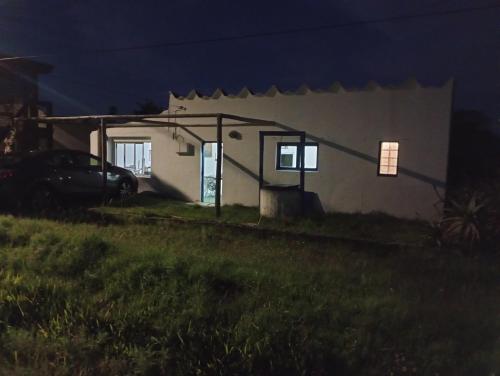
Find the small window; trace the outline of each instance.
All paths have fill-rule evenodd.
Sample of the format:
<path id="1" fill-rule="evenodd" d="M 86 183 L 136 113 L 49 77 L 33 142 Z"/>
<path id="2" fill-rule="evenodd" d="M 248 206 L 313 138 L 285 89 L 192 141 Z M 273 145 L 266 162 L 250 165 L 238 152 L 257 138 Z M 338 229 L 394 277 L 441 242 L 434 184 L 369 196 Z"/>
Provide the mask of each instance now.
<path id="1" fill-rule="evenodd" d="M 378 170 L 378 174 L 382 176 L 397 176 L 398 172 L 398 160 L 399 146 L 399 142 L 388 142 L 384 141 L 380 142 L 379 163 Z"/>
<path id="2" fill-rule="evenodd" d="M 279 170 L 294 170 L 292 171 L 300 170 L 300 151 L 299 147 L 300 143 L 278 143 L 277 150 L 276 169 Z M 318 143 L 306 143 L 304 147 L 304 170 L 309 171 L 318 171 Z"/>
<path id="3" fill-rule="evenodd" d="M 152 148 L 150 140 L 138 141 L 128 141 L 114 141 L 114 164 L 119 167 L 125 168 L 133 173 L 137 176 L 151 176 L 151 160 Z"/>
<path id="4" fill-rule="evenodd" d="M 96 167 L 101 166 L 101 159 L 97 157 L 93 156 L 89 154 L 81 154 L 79 153 L 74 155 L 74 156 L 77 166 L 82 167 Z"/>

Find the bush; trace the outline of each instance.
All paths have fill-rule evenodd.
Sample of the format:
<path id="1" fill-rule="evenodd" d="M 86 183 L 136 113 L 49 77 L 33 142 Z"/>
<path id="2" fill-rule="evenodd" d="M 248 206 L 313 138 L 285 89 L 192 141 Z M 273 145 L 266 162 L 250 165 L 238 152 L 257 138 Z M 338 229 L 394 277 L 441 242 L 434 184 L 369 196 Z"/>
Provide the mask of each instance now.
<path id="1" fill-rule="evenodd" d="M 457 244 L 471 250 L 476 244 L 480 242 L 481 238 L 482 227 L 480 223 L 480 216 L 486 205 L 486 202 L 478 197 L 478 193 L 474 192 L 468 197 L 463 198 L 462 201 L 449 200 L 449 205 L 445 210 L 445 215 L 441 222 L 443 239 L 447 244 Z"/>
<path id="2" fill-rule="evenodd" d="M 451 197 L 446 203 L 443 216 L 434 226 L 438 243 L 445 246 L 458 247 L 464 251 L 469 252 L 494 249 L 495 243 L 499 240 L 500 230 L 500 213 L 498 209 L 498 198 L 487 193 L 476 190 L 472 191 L 465 190 Z"/>

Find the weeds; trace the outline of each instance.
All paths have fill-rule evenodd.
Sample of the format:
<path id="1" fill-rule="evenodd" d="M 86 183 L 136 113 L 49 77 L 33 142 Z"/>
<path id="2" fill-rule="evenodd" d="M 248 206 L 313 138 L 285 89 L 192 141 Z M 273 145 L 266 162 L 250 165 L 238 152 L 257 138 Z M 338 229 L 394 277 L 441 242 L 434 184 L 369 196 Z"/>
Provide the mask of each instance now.
<path id="1" fill-rule="evenodd" d="M 289 231 L 291 233 L 303 233 L 315 235 L 327 235 L 342 238 L 371 240 L 386 243 L 394 243 L 411 244 L 421 246 L 430 245 L 431 227 L 423 221 L 398 219 L 382 213 L 361 214 L 329 213 L 320 218 L 306 218 L 287 221 L 259 217 L 258 208 L 239 205 L 227 205 L 222 208 L 222 216 L 220 220 L 225 223 L 250 224 L 257 225 L 261 228 L 265 228 Z M 94 209 L 99 213 L 108 214 L 111 218 L 125 220 L 134 223 L 147 223 L 148 218 L 160 218 L 179 217 L 188 220 L 214 220 L 214 208 L 202 206 L 145 194 L 139 194 L 128 200 L 124 207 L 109 207 Z"/>
<path id="2" fill-rule="evenodd" d="M 188 226 L 135 224 L 100 226 L 7 218 L 5 224 L 0 217 L 0 228 L 5 239 L 0 250 L 0 374 L 56 374 L 60 375 L 161 374 L 340 374 L 489 374 L 497 369 L 499 360 L 494 352 L 500 326 L 497 315 L 498 260 L 481 261 L 438 255 L 423 250 L 374 257 L 368 249 L 352 251 L 332 244 L 293 240 L 277 236 L 260 238 L 250 234 L 237 234 L 221 229 Z M 24 241 L 12 241 L 24 234 Z"/>
<path id="3" fill-rule="evenodd" d="M 498 195 L 496 191 L 486 191 L 486 193 L 476 190 L 472 191 L 464 190 L 455 194 L 455 198 L 447 200 L 443 217 L 438 221 L 433 224 L 435 238 L 439 245 L 458 248 L 469 254 L 488 251 L 493 252 L 499 252 L 498 243 L 500 239 L 500 221 Z"/>

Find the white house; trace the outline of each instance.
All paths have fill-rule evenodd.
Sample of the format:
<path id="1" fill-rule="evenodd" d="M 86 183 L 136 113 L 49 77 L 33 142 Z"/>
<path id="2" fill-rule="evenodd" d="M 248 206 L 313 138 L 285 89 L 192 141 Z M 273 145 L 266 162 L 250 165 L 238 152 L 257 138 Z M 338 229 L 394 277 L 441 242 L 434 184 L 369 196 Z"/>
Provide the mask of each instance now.
<path id="1" fill-rule="evenodd" d="M 255 94 L 246 89 L 235 95 L 227 95 L 218 88 L 211 97 L 203 97 L 193 91 L 185 97 L 170 94 L 168 114 L 226 113 L 277 122 L 277 127 L 262 126 L 244 127 L 235 124 L 224 124 L 222 137 L 223 145 L 222 203 L 257 206 L 259 201 L 259 130 L 297 130 L 306 132 L 305 163 L 305 190 L 316 193 L 325 211 L 354 212 L 384 212 L 398 217 L 429 219 L 440 213 L 439 197 L 445 194 L 453 84 L 451 80 L 440 87 L 423 87 L 412 79 L 397 87 L 382 87 L 373 82 L 361 90 L 347 90 L 335 83 L 329 90 L 314 91 L 304 86 L 293 92 L 281 92 L 273 86 L 266 93 Z M 141 179 L 141 185 L 145 188 L 167 193 L 186 200 L 212 202 L 216 157 L 216 127 L 186 128 L 174 126 L 168 127 L 156 127 L 112 128 L 108 130 L 108 157 L 111 162 L 133 170 Z M 266 139 L 264 155 L 264 178 L 266 182 L 280 184 L 298 184 L 299 164 L 297 138 L 277 136 Z M 98 154 L 98 134 L 94 131 L 91 135 L 91 152 Z M 174 121 L 179 124 L 199 124 L 203 121 L 179 118 Z"/>

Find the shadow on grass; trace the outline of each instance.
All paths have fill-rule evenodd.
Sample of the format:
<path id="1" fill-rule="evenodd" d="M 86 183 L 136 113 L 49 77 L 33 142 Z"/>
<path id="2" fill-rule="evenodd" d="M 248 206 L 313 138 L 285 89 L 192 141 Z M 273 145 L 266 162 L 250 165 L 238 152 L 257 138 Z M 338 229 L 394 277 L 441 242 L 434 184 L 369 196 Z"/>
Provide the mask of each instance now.
<path id="1" fill-rule="evenodd" d="M 122 203 L 95 209 L 96 211 L 120 218 L 124 220 L 151 222 L 165 220 L 176 221 L 181 223 L 197 225 L 206 225 L 211 224 L 232 227 L 240 231 L 265 233 L 278 235 L 292 238 L 325 239 L 345 240 L 355 243 L 369 243 L 396 244 L 400 246 L 432 246 L 432 239 L 431 230 L 427 222 L 397 218 L 381 213 L 371 213 L 367 214 L 353 213 L 328 213 L 322 216 L 287 219 L 276 219 L 260 217 L 258 208 L 238 205 L 228 205 L 222 207 L 222 216 L 216 220 L 214 208 L 186 202 L 169 199 L 152 194 L 140 194 Z"/>
<path id="2" fill-rule="evenodd" d="M 359 249 L 371 249 L 373 253 L 382 254 L 409 247 L 433 247 L 431 230 L 426 222 L 398 219 L 381 213 L 361 214 L 329 213 L 321 217 L 288 219 L 289 220 L 264 218 L 260 218 L 258 208 L 235 205 L 223 206 L 221 218 L 216 219 L 214 208 L 177 200 L 153 193 L 144 192 L 124 200 L 114 200 L 104 207 L 97 200 L 73 201 L 44 212 L 15 211 L 6 213 L 18 217 L 36 219 L 44 219 L 73 224 L 86 223 L 100 226 L 136 224 L 164 224 L 197 227 L 215 226 L 222 232 L 238 232 L 250 234 L 258 238 L 274 237 L 284 239 L 293 239 L 311 242 L 326 242 Z"/>

